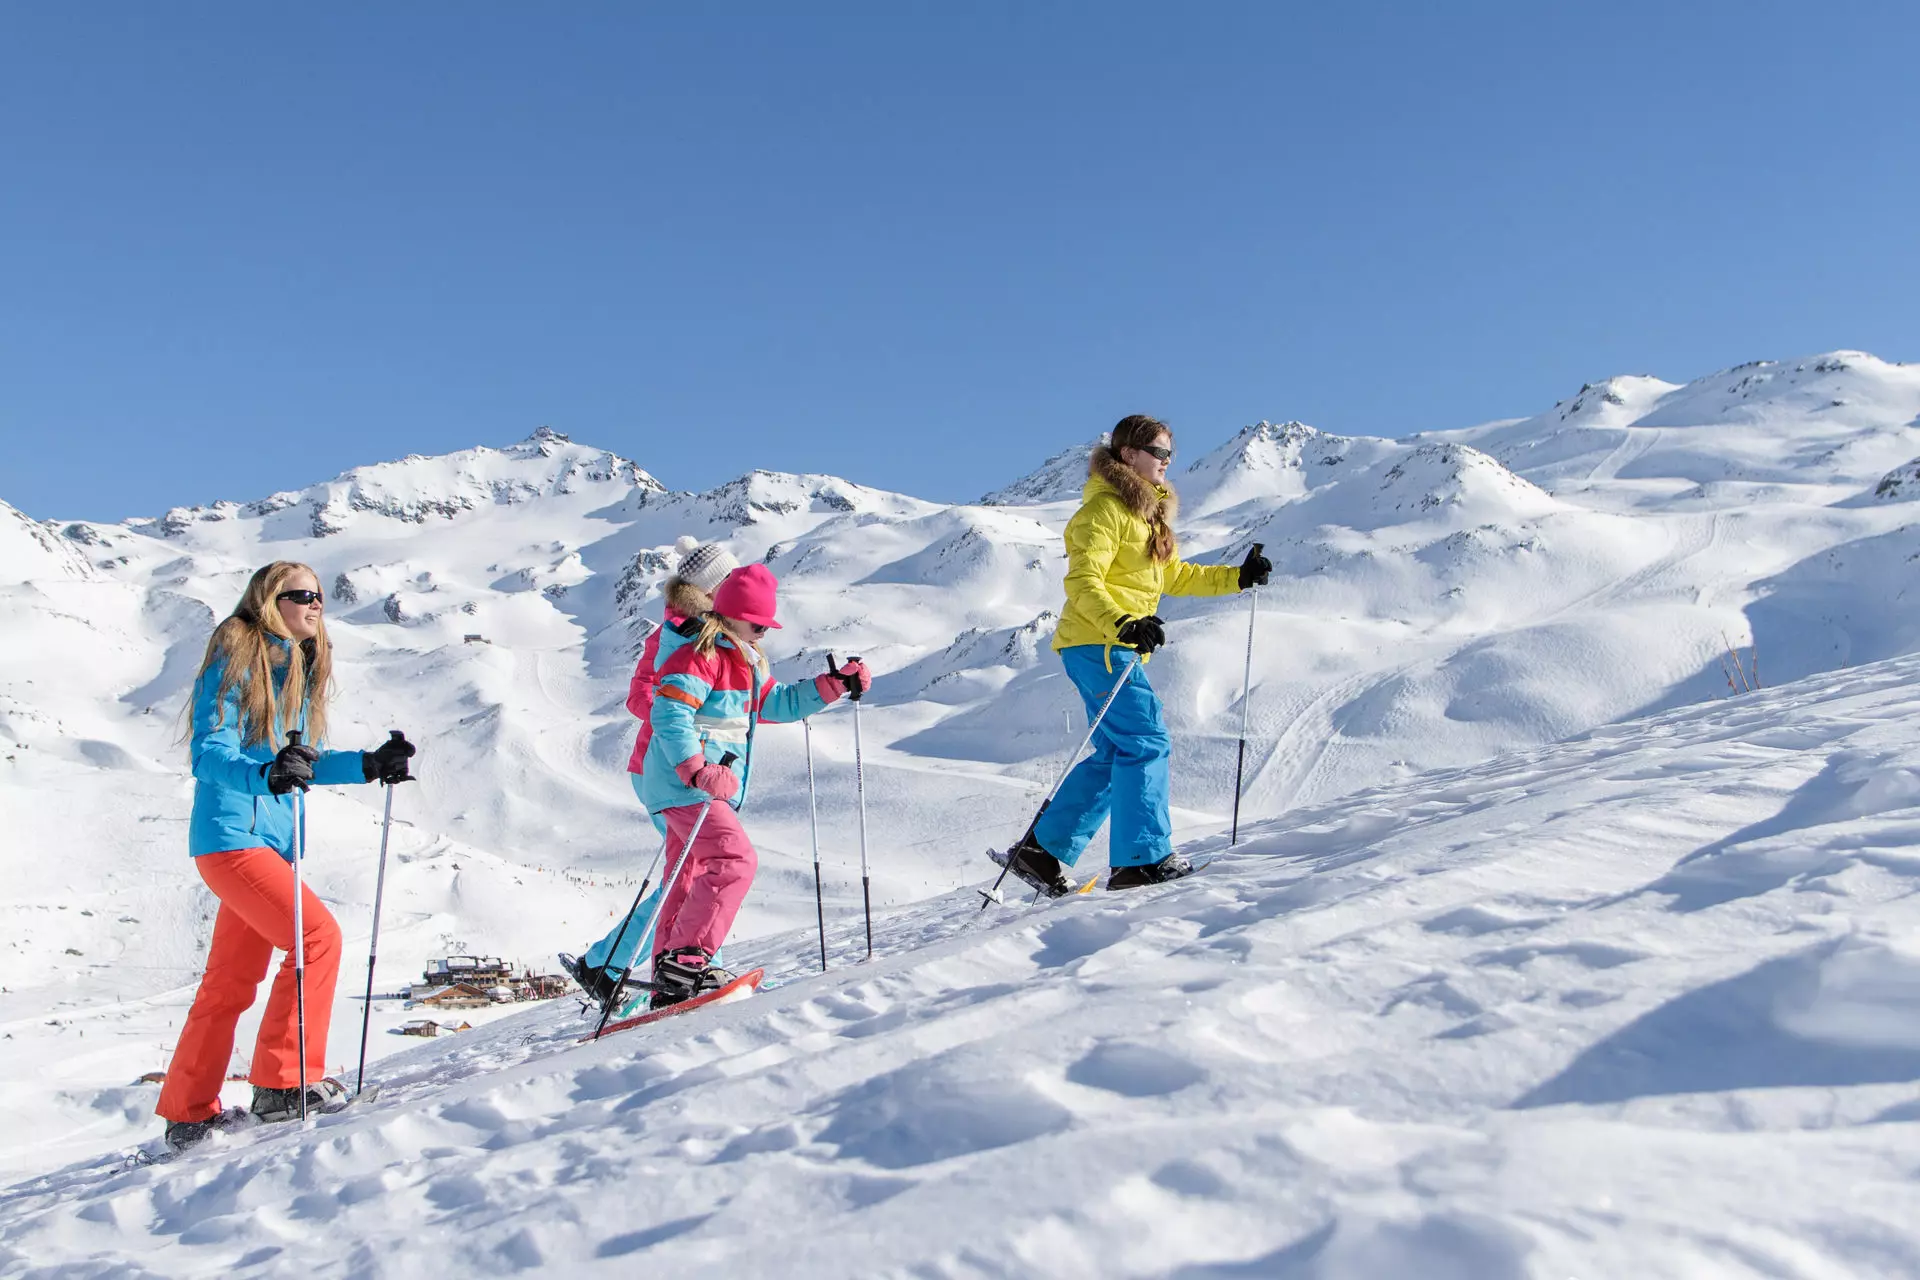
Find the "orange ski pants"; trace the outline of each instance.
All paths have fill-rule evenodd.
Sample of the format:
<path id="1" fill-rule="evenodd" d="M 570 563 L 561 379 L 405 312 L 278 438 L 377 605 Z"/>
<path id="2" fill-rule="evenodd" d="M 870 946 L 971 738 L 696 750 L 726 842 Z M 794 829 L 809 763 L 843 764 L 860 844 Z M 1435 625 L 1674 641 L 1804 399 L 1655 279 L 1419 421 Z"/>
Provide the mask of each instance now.
<path id="1" fill-rule="evenodd" d="M 192 860 L 219 903 L 207 965 L 168 1070 L 156 1110 L 168 1122 L 194 1122 L 218 1114 L 238 1019 L 253 1004 L 276 949 L 288 952 L 278 969 L 259 1029 L 249 1079 L 255 1086 L 290 1089 L 300 1084 L 294 955 L 294 874 L 292 864 L 268 848 L 250 848 L 203 855 Z M 322 1080 L 342 942 L 339 924 L 309 886 L 304 886 L 302 911 L 305 936 L 305 995 L 308 1083 Z"/>

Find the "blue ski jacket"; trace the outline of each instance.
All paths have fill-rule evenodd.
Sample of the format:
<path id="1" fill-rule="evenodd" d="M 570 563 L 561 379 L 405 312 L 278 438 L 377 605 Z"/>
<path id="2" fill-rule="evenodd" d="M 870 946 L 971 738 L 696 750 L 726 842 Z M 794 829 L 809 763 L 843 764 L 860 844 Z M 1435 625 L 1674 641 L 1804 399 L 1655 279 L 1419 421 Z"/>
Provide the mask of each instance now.
<path id="1" fill-rule="evenodd" d="M 226 663 L 216 659 L 200 677 L 194 689 L 190 754 L 195 785 L 188 837 L 191 856 L 255 847 L 271 848 L 291 862 L 294 821 L 294 798 L 269 793 L 265 768 L 285 743 L 265 742 L 249 745 L 242 741 L 238 685 L 223 699 L 218 696 Z M 315 784 L 365 783 L 360 751 L 324 750 L 314 767 Z M 273 668 L 276 693 L 284 685 L 286 666 Z M 290 644 L 279 637 L 269 639 L 284 650 Z M 298 721 L 304 726 L 307 718 L 303 705 Z"/>

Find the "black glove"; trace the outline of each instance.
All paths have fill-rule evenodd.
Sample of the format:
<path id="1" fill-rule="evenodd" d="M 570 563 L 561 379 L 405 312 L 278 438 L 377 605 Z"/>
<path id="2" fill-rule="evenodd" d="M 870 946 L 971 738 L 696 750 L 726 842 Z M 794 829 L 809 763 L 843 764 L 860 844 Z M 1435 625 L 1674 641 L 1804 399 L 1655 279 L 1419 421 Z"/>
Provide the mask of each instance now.
<path id="1" fill-rule="evenodd" d="M 408 760 L 416 754 L 417 748 L 405 739 L 402 731 L 392 730 L 388 741 L 372 752 L 363 752 L 361 758 L 365 781 L 394 785 L 414 779 L 409 771 Z"/>
<path id="2" fill-rule="evenodd" d="M 1117 630 L 1117 638 L 1120 643 L 1145 655 L 1166 644 L 1166 633 L 1161 619 L 1156 614 L 1137 619 L 1124 618 Z"/>
<path id="3" fill-rule="evenodd" d="M 300 744 L 291 744 L 282 748 L 272 761 L 262 766 L 269 791 L 274 795 L 284 795 L 297 788 L 303 791 L 308 790 L 314 776 L 313 766 L 320 756 L 315 748 Z"/>
<path id="4" fill-rule="evenodd" d="M 1263 544 L 1253 544 L 1239 569 L 1239 589 L 1244 591 L 1253 586 L 1268 585 L 1273 564 L 1262 554 Z"/>

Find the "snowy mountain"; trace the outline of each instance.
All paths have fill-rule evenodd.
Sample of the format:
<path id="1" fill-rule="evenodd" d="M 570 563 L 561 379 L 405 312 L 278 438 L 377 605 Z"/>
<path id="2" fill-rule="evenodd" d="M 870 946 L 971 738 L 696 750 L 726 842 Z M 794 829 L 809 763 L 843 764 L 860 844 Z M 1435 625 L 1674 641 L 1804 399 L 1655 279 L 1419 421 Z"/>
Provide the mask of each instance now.
<path id="1" fill-rule="evenodd" d="M 1863 352 L 1842 351 L 1791 361 L 1755 361 L 1680 386 L 1645 377 L 1616 378 L 1588 387 L 1547 414 L 1510 423 L 1436 434 L 1482 448 L 1519 473 L 1551 489 L 1602 481 L 1645 481 L 1656 492 L 1672 492 L 1672 482 L 1860 486 L 1920 453 L 1920 366 L 1890 363 Z"/>
<path id="2" fill-rule="evenodd" d="M 0 505 L 0 811 L 10 887 L 0 894 L 0 1032 L 15 1037 L 0 1077 L 0 1171 L 23 1172 L 131 1142 L 151 1096 L 122 1086 L 166 1060 L 211 920 L 180 846 L 189 796 L 179 710 L 208 632 L 258 564 L 282 556 L 312 563 L 326 586 L 337 658 L 336 742 L 369 745 L 397 726 L 423 742 L 422 780 L 398 792 L 380 984 L 396 983 L 454 940 L 535 962 L 596 936 L 658 845 L 621 776 L 631 742 L 625 682 L 680 534 L 725 539 L 743 561 L 764 560 L 783 581 L 776 672 L 791 679 L 858 652 L 882 677 L 862 711 L 875 899 L 885 909 L 933 902 L 982 876 L 981 849 L 1015 837 L 1085 723 L 1046 646 L 1061 599 L 1060 532 L 1084 484 L 1087 443 L 972 505 L 942 505 L 825 476 L 753 472 L 704 493 L 673 492 L 635 463 L 545 429 L 517 445 L 365 466 L 319 485 L 115 523 L 37 522 Z M 1920 550 L 1909 504 L 1920 447 L 1920 369 L 1847 352 L 1721 372 L 1688 384 L 1614 377 L 1533 418 L 1391 441 L 1261 421 L 1211 450 L 1183 431 L 1182 546 L 1191 559 L 1234 562 L 1261 541 L 1277 570 L 1258 602 L 1245 813 L 1367 825 L 1372 807 L 1427 804 L 1424 777 L 1726 696 L 1729 646 L 1770 685 L 1920 651 L 1905 597 Z M 1151 668 L 1175 735 L 1175 819 L 1182 839 L 1210 838 L 1230 810 L 1249 610 L 1242 598 L 1167 602 L 1172 641 Z M 738 936 L 769 937 L 812 920 L 812 871 L 800 730 L 763 734 L 749 819 L 763 865 Z M 371 913 L 378 796 L 347 788 L 314 799 L 312 874 L 347 926 L 351 955 Z M 838 708 L 813 726 L 830 920 L 844 930 L 859 912 L 850 715 Z M 335 1023 L 358 1025 L 346 979 Z"/>

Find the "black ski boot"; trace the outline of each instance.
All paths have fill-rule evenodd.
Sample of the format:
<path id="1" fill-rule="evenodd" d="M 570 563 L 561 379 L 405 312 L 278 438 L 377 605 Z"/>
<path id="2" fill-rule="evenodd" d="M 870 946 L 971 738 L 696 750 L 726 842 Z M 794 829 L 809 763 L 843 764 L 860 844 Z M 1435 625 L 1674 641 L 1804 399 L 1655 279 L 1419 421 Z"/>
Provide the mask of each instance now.
<path id="1" fill-rule="evenodd" d="M 1073 891 L 1073 885 L 1065 878 L 1062 864 L 1042 847 L 1031 831 L 1003 855 L 989 855 L 1017 878 L 1046 897 L 1056 898 L 1068 895 Z"/>
<path id="2" fill-rule="evenodd" d="M 1176 852 L 1155 864 L 1110 868 L 1106 886 L 1108 890 L 1120 890 L 1167 882 L 1191 874 L 1194 870 L 1192 863 L 1182 854 Z"/>
<path id="3" fill-rule="evenodd" d="M 299 1089 L 295 1087 L 285 1088 L 266 1088 L 255 1085 L 250 1110 L 253 1117 L 266 1124 L 300 1119 Z M 307 1115 L 330 1114 L 346 1109 L 354 1101 L 354 1095 L 337 1079 L 329 1077 L 307 1085 Z"/>
<path id="4" fill-rule="evenodd" d="M 712 963 L 712 955 L 702 948 L 692 947 L 673 952 L 656 955 L 654 959 L 649 1009 L 657 1010 L 681 1003 L 724 986 L 733 981 L 736 976 Z"/>
<path id="5" fill-rule="evenodd" d="M 562 968 L 590 998 L 603 1007 L 615 998 L 621 980 L 605 968 L 588 966 L 583 959 L 566 953 L 559 953 L 558 960 Z"/>
<path id="6" fill-rule="evenodd" d="M 165 1144 L 176 1155 L 217 1134 L 229 1132 L 245 1127 L 252 1119 L 246 1108 L 233 1108 L 222 1111 L 207 1119 L 191 1122 L 169 1122 L 165 1132 Z"/>

